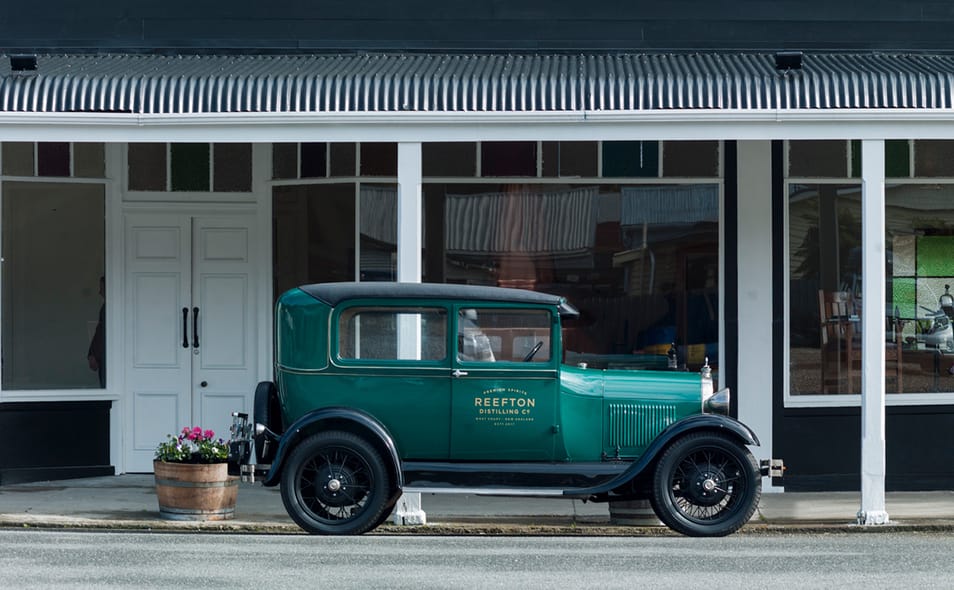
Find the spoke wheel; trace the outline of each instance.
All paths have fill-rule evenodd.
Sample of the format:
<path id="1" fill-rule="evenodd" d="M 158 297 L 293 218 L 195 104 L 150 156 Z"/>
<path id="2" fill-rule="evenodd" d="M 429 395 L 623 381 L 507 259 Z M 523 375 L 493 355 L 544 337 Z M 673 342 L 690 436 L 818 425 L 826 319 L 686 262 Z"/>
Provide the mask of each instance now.
<path id="1" fill-rule="evenodd" d="M 379 455 L 372 446 L 359 436 L 344 432 L 327 432 L 314 435 L 303 442 L 291 453 L 282 476 L 281 492 L 284 505 L 291 518 L 305 530 L 312 533 L 345 535 L 366 533 L 380 523 L 387 504 L 388 474 Z"/>
<path id="2" fill-rule="evenodd" d="M 761 480 L 755 459 L 743 445 L 720 434 L 696 433 L 677 440 L 663 454 L 655 471 L 652 505 L 657 515 L 666 525 L 680 533 L 692 536 L 722 536 L 730 534 L 742 527 L 755 513 L 761 494 Z"/>

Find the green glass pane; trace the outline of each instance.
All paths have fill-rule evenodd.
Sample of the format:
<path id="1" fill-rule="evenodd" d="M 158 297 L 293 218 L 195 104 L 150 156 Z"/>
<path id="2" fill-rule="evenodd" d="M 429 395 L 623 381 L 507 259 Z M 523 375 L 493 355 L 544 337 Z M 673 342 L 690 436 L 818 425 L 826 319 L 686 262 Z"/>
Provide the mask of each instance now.
<path id="1" fill-rule="evenodd" d="M 918 316 L 918 311 L 916 301 L 916 283 L 914 278 L 895 278 L 892 282 L 892 301 L 890 306 L 889 313 L 893 315 L 896 310 L 898 317 L 905 318 L 914 318 Z"/>
<path id="2" fill-rule="evenodd" d="M 657 141 L 619 141 L 619 142 L 603 142 L 602 177 L 659 177 L 659 147 Z"/>
<path id="3" fill-rule="evenodd" d="M 954 257 L 952 253 L 954 249 L 954 236 L 923 236 L 918 239 L 917 252 L 917 276 L 922 277 L 954 277 Z"/>
<path id="4" fill-rule="evenodd" d="M 906 140 L 887 140 L 885 143 L 885 176 L 891 178 L 903 178 L 910 177 L 910 143 Z"/>
<path id="5" fill-rule="evenodd" d="M 201 191 L 206 192 L 210 190 L 210 146 L 206 143 L 182 143 L 170 145 L 172 191 Z"/>

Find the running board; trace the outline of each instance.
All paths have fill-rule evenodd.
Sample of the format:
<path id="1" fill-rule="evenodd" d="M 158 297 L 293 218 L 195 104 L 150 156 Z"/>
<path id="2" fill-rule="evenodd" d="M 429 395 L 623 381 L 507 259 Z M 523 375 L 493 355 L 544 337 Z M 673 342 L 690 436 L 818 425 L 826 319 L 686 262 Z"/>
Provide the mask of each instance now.
<path id="1" fill-rule="evenodd" d="M 565 491 L 573 492 L 570 490 L 541 488 L 537 489 L 513 488 L 471 488 L 449 487 L 429 487 L 415 486 L 402 488 L 404 493 L 420 493 L 425 494 L 429 493 L 440 494 L 464 494 L 484 496 L 502 496 L 545 497 L 551 498 L 556 497 L 568 497 L 565 493 Z"/>

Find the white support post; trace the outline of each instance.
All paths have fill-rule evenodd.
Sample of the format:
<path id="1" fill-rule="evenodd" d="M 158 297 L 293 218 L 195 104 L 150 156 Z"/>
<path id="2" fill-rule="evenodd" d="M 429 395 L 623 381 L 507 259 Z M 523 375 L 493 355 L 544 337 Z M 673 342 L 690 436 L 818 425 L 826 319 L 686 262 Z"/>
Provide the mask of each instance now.
<path id="1" fill-rule="evenodd" d="M 864 525 L 883 525 L 889 522 L 885 501 L 886 444 L 885 439 L 885 395 L 886 280 L 884 140 L 862 140 L 862 310 L 861 327 L 862 331 L 861 466 L 861 506 L 857 516 L 858 523 Z"/>
<path id="2" fill-rule="evenodd" d="M 758 460 L 773 458 L 772 396 L 773 368 L 772 349 L 773 302 L 772 257 L 772 144 L 769 140 L 738 141 L 738 225 L 741 229 L 737 266 L 739 307 L 741 312 L 738 319 L 739 358 L 738 363 L 738 390 L 731 393 L 738 401 L 738 418 L 752 428 L 760 439 L 761 446 L 750 448 Z M 782 487 L 773 486 L 767 481 L 763 489 L 767 492 L 782 492 Z"/>
<path id="3" fill-rule="evenodd" d="M 420 142 L 399 142 L 398 147 L 397 259 L 397 278 L 399 282 L 420 283 L 422 278 L 422 246 L 423 242 L 422 207 L 422 150 Z M 391 517 L 394 524 L 401 525 L 426 525 L 426 514 L 421 507 L 421 493 L 405 493 L 399 500 Z M 413 347 L 416 353 L 420 346 L 420 325 L 412 327 L 408 325 L 404 332 L 410 341 L 406 341 L 402 337 L 402 349 Z"/>

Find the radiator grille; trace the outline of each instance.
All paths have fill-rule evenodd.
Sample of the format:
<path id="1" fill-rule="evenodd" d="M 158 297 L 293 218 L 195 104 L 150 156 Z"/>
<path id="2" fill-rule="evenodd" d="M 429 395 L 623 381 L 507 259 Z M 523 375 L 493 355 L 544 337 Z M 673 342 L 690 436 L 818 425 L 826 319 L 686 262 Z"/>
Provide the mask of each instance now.
<path id="1" fill-rule="evenodd" d="M 657 434 L 676 420 L 676 411 L 674 405 L 656 404 L 612 403 L 608 406 L 609 423 L 608 428 L 608 442 L 610 447 L 630 448 L 646 446 L 655 438 Z"/>

